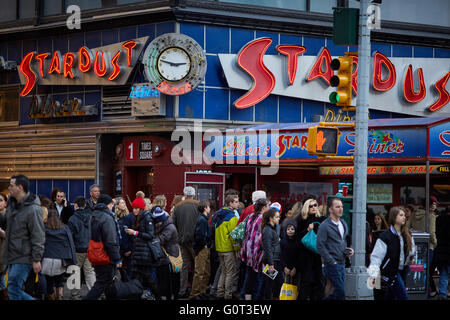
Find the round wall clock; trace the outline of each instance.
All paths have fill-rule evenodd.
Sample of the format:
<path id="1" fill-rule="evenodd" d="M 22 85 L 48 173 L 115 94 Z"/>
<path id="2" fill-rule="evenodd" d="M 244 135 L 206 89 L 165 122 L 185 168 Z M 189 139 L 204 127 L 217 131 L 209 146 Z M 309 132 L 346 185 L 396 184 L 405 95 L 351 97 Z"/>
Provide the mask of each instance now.
<path id="1" fill-rule="evenodd" d="M 144 72 L 145 76 L 153 88 L 165 94 L 172 95 L 180 95 L 188 93 L 197 87 L 203 81 L 207 68 L 206 56 L 200 45 L 193 39 L 185 35 L 176 33 L 168 33 L 155 38 L 148 46 L 143 56 Z"/>

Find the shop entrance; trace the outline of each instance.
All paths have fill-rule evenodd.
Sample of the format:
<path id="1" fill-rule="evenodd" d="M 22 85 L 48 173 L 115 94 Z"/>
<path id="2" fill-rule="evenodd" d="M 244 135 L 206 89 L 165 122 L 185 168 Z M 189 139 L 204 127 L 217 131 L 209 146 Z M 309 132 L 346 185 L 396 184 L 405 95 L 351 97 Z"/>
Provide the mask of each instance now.
<path id="1" fill-rule="evenodd" d="M 126 180 L 125 185 L 127 186 L 126 191 L 126 196 L 128 196 L 131 201 L 136 198 L 136 191 L 142 191 L 145 193 L 145 197 L 152 199 L 154 191 L 154 172 L 153 167 L 127 167 L 125 177 Z"/>
<path id="2" fill-rule="evenodd" d="M 192 186 L 196 191 L 196 199 L 200 201 L 209 201 L 214 208 L 210 208 L 213 210 L 218 210 L 222 205 L 223 207 L 225 188 L 225 174 L 221 173 L 209 173 L 189 172 L 185 172 L 185 181 L 184 186 Z"/>

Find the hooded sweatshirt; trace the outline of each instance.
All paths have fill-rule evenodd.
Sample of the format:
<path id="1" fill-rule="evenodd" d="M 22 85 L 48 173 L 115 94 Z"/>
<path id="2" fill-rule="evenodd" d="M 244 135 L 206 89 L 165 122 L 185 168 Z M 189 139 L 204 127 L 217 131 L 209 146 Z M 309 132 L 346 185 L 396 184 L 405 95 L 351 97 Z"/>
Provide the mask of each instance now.
<path id="1" fill-rule="evenodd" d="M 417 208 L 412 214 L 409 220 L 408 221 L 408 228 L 412 228 L 413 230 L 418 231 L 425 232 L 426 230 L 426 213 L 425 209 L 421 208 Z"/>
<path id="2" fill-rule="evenodd" d="M 237 225 L 238 219 L 235 215 L 233 210 L 228 207 L 224 207 L 218 211 L 215 218 L 213 222 L 215 229 L 215 247 L 217 252 L 231 252 L 240 250 L 239 244 L 234 241 L 229 234 Z"/>

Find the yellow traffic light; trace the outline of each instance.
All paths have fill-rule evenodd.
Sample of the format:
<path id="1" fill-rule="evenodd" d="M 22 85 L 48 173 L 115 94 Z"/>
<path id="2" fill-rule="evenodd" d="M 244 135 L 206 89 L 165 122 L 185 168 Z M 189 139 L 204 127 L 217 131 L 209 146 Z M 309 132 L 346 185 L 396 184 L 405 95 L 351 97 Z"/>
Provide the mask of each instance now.
<path id="1" fill-rule="evenodd" d="M 347 107 L 351 107 L 352 91 L 352 82 L 353 60 L 352 56 L 344 56 L 332 60 L 331 64 L 331 68 L 338 71 L 337 75 L 334 75 L 330 80 L 330 85 L 333 87 L 337 87 L 336 91 L 331 93 L 329 97 L 330 102 L 338 106 Z"/>
<path id="2" fill-rule="evenodd" d="M 337 154 L 339 139 L 339 130 L 337 127 L 313 126 L 308 129 L 308 143 L 307 150 L 308 154 L 323 155 L 335 155 Z"/>

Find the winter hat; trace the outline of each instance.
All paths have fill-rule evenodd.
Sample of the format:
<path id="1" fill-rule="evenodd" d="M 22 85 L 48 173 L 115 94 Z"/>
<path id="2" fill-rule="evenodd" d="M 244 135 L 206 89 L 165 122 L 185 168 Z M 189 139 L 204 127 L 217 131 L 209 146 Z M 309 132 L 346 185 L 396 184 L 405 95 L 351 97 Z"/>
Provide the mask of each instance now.
<path id="1" fill-rule="evenodd" d="M 275 202 L 270 205 L 270 209 L 275 209 L 279 212 L 281 213 L 282 212 L 282 208 L 280 204 L 277 202 Z"/>
<path id="2" fill-rule="evenodd" d="M 437 206 L 439 203 L 436 197 L 434 196 L 430 196 L 430 206 L 432 203 L 436 203 Z"/>
<path id="3" fill-rule="evenodd" d="M 112 197 L 107 194 L 101 194 L 98 199 L 97 202 L 98 203 L 102 203 L 106 205 L 108 205 L 113 202 L 113 201 Z"/>
<path id="4" fill-rule="evenodd" d="M 132 203 L 132 208 L 139 208 L 143 210 L 145 210 L 145 204 L 144 200 L 140 197 L 137 197 Z"/>
<path id="5" fill-rule="evenodd" d="M 162 222 L 164 222 L 169 217 L 168 213 L 161 208 L 161 207 L 158 206 L 153 208 L 151 215 L 154 220 L 155 223 Z"/>
<path id="6" fill-rule="evenodd" d="M 255 203 L 256 203 L 256 201 L 262 198 L 266 198 L 266 192 L 261 190 L 257 190 L 252 193 L 252 202 Z"/>
<path id="7" fill-rule="evenodd" d="M 187 196 L 195 196 L 195 189 L 193 187 L 189 186 L 187 187 L 185 187 L 183 191 L 184 195 Z"/>
<path id="8" fill-rule="evenodd" d="M 288 228 L 288 226 L 292 225 L 296 231 L 297 229 L 297 222 L 293 219 L 290 219 L 286 220 L 285 230 L 286 229 Z"/>

